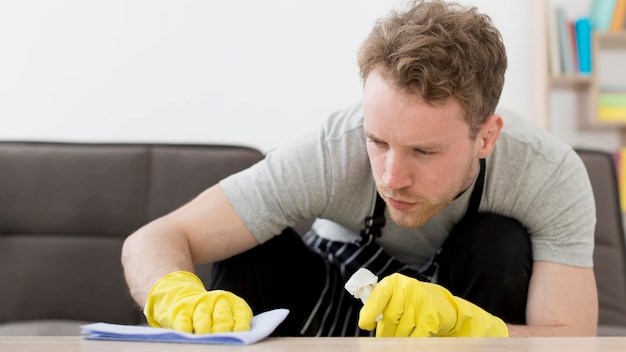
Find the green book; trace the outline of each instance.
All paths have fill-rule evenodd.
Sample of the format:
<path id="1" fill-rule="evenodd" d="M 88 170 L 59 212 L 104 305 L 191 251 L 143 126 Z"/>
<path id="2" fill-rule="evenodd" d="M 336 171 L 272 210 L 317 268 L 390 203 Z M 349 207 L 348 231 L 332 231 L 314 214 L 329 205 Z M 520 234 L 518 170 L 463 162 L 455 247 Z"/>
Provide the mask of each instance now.
<path id="1" fill-rule="evenodd" d="M 598 98 L 598 106 L 615 107 L 626 107 L 626 93 L 599 93 Z"/>

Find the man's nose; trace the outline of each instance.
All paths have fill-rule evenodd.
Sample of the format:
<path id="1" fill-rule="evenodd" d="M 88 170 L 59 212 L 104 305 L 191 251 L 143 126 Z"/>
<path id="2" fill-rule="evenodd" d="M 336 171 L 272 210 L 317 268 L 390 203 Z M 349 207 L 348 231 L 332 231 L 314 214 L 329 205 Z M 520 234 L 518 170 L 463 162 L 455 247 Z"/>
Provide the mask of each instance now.
<path id="1" fill-rule="evenodd" d="M 385 161 L 385 170 L 382 179 L 386 187 L 393 189 L 400 189 L 409 186 L 411 181 L 410 176 L 410 172 L 407 166 L 408 164 L 404 157 L 396 153 L 389 153 Z"/>

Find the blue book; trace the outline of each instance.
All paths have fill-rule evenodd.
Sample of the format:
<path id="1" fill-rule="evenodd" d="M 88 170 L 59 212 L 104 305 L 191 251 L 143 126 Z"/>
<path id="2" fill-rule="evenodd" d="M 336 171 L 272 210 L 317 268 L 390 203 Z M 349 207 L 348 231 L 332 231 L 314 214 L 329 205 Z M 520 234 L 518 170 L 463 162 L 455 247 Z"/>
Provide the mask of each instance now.
<path id="1" fill-rule="evenodd" d="M 592 31 L 590 19 L 587 17 L 583 17 L 575 20 L 576 43 L 578 51 L 578 61 L 580 74 L 590 74 L 592 70 L 592 49 L 591 45 L 592 37 Z"/>

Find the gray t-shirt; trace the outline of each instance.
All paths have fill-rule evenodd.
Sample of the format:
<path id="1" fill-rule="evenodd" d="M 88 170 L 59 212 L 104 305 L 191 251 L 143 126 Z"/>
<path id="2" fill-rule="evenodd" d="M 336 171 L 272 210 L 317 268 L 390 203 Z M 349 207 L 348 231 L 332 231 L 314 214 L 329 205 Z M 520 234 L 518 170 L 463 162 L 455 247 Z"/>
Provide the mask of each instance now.
<path id="1" fill-rule="evenodd" d="M 359 237 L 365 217 L 372 214 L 376 196 L 376 190 L 366 150 L 361 103 L 331 115 L 321 128 L 267 154 L 266 158 L 250 168 L 222 180 L 221 185 L 237 213 L 261 244 L 302 219 L 318 218 L 312 226 L 320 236 L 337 241 L 353 241 Z M 524 118 L 509 111 L 499 111 L 505 122 L 493 153 L 488 157 L 483 195 L 479 211 L 493 212 L 516 219 L 530 231 L 534 259 L 582 267 L 591 267 L 594 241 L 595 207 L 591 186 L 583 163 L 572 148 Z M 452 227 L 462 218 L 468 206 L 473 185 L 421 228 L 411 229 L 398 226 L 386 215 L 387 221 L 377 242 L 388 253 L 407 265 L 418 266 L 425 264 L 443 243 Z"/>

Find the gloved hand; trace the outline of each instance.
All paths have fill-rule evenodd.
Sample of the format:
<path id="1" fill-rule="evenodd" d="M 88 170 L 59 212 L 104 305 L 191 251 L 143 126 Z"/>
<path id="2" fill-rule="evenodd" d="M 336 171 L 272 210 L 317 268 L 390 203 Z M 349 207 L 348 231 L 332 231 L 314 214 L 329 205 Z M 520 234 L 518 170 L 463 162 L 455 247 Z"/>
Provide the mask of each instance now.
<path id="1" fill-rule="evenodd" d="M 369 330 L 376 328 L 376 337 L 417 337 L 440 336 L 473 337 L 508 337 L 508 329 L 505 323 L 499 318 L 492 315 L 481 308 L 461 298 L 454 296 L 446 289 L 439 285 L 424 282 L 396 273 L 385 278 L 378 283 L 360 312 L 359 325 L 362 329 Z M 382 312 L 382 318 L 377 325 L 376 320 Z"/>
<path id="2" fill-rule="evenodd" d="M 192 332 L 198 334 L 249 330 L 252 316 L 251 308 L 243 299 L 230 292 L 219 290 L 207 291 L 199 278 L 192 273 L 183 271 L 169 273 L 161 278 L 153 287 L 150 292 L 144 309 L 144 313 L 150 326 L 168 328 L 179 331 Z"/>

